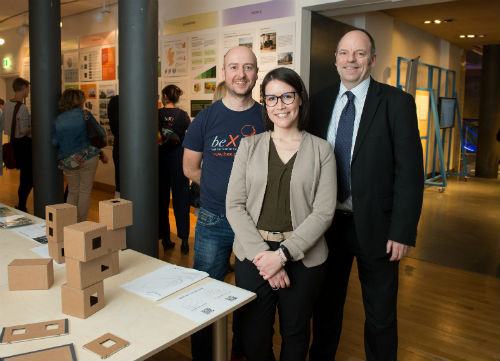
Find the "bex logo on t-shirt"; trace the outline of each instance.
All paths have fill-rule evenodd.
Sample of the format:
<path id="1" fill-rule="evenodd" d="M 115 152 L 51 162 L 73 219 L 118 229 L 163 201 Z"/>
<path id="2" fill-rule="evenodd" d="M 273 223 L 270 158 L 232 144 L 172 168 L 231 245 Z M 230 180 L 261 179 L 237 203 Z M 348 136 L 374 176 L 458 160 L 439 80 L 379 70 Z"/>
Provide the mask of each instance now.
<path id="1" fill-rule="evenodd" d="M 221 139 L 217 134 L 213 139 L 211 144 L 211 148 L 213 155 L 218 157 L 225 156 L 234 156 L 237 150 L 242 137 L 247 137 L 255 135 L 256 133 L 255 127 L 252 124 L 243 126 L 238 135 L 233 135 L 229 134 L 228 137 L 221 136 Z"/>

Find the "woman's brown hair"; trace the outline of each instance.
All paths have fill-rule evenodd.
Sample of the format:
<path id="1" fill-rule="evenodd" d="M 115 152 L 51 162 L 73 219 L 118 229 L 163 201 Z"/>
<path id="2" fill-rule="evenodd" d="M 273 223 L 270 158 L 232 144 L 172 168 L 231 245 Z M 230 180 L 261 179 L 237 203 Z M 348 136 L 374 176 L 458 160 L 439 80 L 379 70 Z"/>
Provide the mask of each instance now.
<path id="1" fill-rule="evenodd" d="M 70 110 L 74 108 L 80 108 L 85 101 L 85 95 L 83 91 L 78 89 L 66 89 L 63 93 L 58 103 L 59 110 L 61 113 Z"/>

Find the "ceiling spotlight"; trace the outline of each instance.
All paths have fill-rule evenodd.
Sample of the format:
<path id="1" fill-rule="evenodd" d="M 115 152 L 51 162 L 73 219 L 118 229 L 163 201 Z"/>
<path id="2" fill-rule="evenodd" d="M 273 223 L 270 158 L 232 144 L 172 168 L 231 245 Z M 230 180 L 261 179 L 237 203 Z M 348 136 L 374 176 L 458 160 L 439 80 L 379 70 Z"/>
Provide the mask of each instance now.
<path id="1" fill-rule="evenodd" d="M 26 30 L 29 26 L 26 20 L 26 15 L 25 13 L 23 22 L 16 30 L 17 34 L 21 36 L 24 36 L 26 32 Z"/>
<path id="2" fill-rule="evenodd" d="M 5 39 L 4 38 L 0 38 L 0 46 L 5 44 Z"/>
<path id="3" fill-rule="evenodd" d="M 468 33 L 467 38 L 475 38 L 475 35 L 473 34 L 469 34 Z"/>
<path id="4" fill-rule="evenodd" d="M 441 22 L 441 20 L 437 19 L 436 18 L 433 22 L 436 24 L 440 24 Z"/>
<path id="5" fill-rule="evenodd" d="M 424 24 L 430 24 L 431 22 L 431 20 L 426 20 L 425 19 Z"/>
<path id="6" fill-rule="evenodd" d="M 106 0 L 103 0 L 103 6 L 99 13 L 94 16 L 94 18 L 93 18 L 96 23 L 102 23 L 106 14 L 111 13 L 111 11 L 106 8 Z"/>
<path id="7" fill-rule="evenodd" d="M 483 38 L 486 36 L 483 34 L 478 35 L 479 38 Z"/>
<path id="8" fill-rule="evenodd" d="M 458 36 L 461 38 L 465 38 L 467 36 L 463 34 L 462 34 Z"/>

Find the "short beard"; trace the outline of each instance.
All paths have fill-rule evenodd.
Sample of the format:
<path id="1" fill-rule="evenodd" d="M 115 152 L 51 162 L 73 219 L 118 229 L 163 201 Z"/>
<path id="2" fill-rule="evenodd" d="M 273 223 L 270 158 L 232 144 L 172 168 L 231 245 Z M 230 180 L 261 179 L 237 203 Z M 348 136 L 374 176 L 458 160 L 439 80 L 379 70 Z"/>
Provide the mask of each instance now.
<path id="1" fill-rule="evenodd" d="M 231 96 L 238 98 L 248 98 L 249 96 L 251 97 L 254 86 L 249 88 L 248 89 L 244 94 L 237 93 L 234 91 L 229 87 L 227 87 L 227 92 L 231 94 Z"/>

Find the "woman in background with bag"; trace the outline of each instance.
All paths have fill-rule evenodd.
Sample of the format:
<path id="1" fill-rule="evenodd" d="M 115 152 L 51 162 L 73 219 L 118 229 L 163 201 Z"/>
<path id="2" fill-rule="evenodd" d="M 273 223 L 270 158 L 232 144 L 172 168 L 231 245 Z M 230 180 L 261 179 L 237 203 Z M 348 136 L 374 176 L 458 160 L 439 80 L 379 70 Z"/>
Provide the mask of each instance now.
<path id="1" fill-rule="evenodd" d="M 175 106 L 182 94 L 182 90 L 174 85 L 169 85 L 162 89 L 162 103 L 164 107 L 159 110 L 159 182 L 159 234 L 164 250 L 173 248 L 175 244 L 170 239 L 169 211 L 170 195 L 172 189 L 172 199 L 178 237 L 182 240 L 181 249 L 182 254 L 188 254 L 189 250 L 188 240 L 189 234 L 189 180 L 184 175 L 182 167 L 183 150 L 182 142 L 190 123 L 190 119 L 187 113 Z"/>
<path id="2" fill-rule="evenodd" d="M 86 220 L 89 207 L 91 191 L 93 186 L 93 181 L 99 158 L 103 163 L 107 163 L 108 159 L 100 149 L 105 132 L 90 112 L 83 110 L 85 99 L 83 91 L 76 89 L 68 89 L 63 92 L 58 104 L 61 114 L 54 120 L 52 140 L 53 144 L 58 147 L 58 168 L 63 170 L 68 184 L 68 195 L 67 202 L 77 207 L 77 218 L 79 223 Z M 89 137 L 88 129 L 93 132 L 97 131 L 101 138 L 101 144 L 94 145 Z"/>

